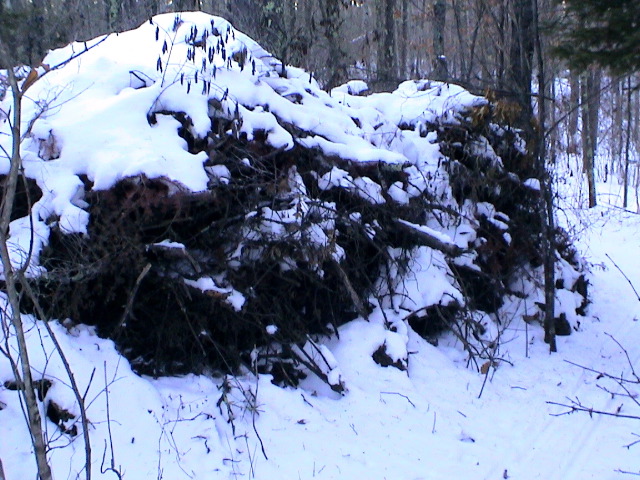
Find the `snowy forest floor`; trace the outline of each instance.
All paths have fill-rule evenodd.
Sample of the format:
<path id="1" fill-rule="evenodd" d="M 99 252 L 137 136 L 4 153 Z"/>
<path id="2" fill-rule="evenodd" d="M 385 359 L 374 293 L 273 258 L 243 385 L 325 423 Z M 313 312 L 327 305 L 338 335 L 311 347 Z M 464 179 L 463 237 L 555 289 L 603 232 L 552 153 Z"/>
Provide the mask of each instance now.
<path id="1" fill-rule="evenodd" d="M 89 329 L 74 327 L 70 333 L 56 324 L 56 331 L 78 379 L 94 375 L 88 415 L 92 423 L 94 478 L 116 478 L 115 470 L 125 479 L 331 479 L 410 480 L 443 479 L 618 479 L 640 470 L 638 418 L 616 418 L 583 412 L 556 416 L 571 410 L 548 402 L 570 405 L 574 402 L 601 411 L 640 417 L 640 409 L 633 398 L 607 393 L 622 391 L 616 382 L 596 372 L 628 377 L 632 372 L 622 344 L 636 369 L 640 369 L 640 301 L 614 261 L 636 288 L 640 288 L 640 216 L 609 207 L 570 212 L 564 218 L 577 233 L 578 246 L 589 264 L 591 305 L 577 332 L 558 340 L 559 353 L 549 355 L 541 326 L 512 322 L 504 332 L 500 355 L 505 359 L 485 375 L 468 366 L 465 353 L 453 337 L 441 338 L 437 348 L 410 332 L 409 372 L 378 366 L 369 354 L 379 326 L 356 320 L 342 327 L 339 342 L 327 344 L 339 363 L 349 391 L 342 398 L 318 382 L 306 381 L 297 389 L 275 387 L 267 376 L 219 379 L 202 376 L 152 379 L 135 376 L 110 342 L 94 336 Z M 0 454 L 8 480 L 35 478 L 30 446 L 16 392 L 0 388 Z M 80 436 L 72 440 L 49 423 L 52 463 L 56 479 L 74 478 L 84 462 Z M 60 369 L 42 328 L 37 324 L 29 332 L 35 364 L 44 360 L 50 378 Z M 74 402 L 61 381 L 52 387 L 59 403 Z M 630 384 L 630 394 L 640 394 L 640 385 Z"/>

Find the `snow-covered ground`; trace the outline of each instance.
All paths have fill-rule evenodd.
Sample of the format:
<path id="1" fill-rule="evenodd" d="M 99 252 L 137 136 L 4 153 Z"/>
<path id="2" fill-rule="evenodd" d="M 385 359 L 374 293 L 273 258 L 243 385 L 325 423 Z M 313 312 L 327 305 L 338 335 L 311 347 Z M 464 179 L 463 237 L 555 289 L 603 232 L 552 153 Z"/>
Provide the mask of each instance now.
<path id="1" fill-rule="evenodd" d="M 93 478 L 160 479 L 393 479 L 613 479 L 640 470 L 639 444 L 631 447 L 640 432 L 637 419 L 615 418 L 581 412 L 562 415 L 574 401 L 590 409 L 640 417 L 640 406 L 631 398 L 606 392 L 621 390 L 617 384 L 596 372 L 630 376 L 632 364 L 640 370 L 640 301 L 615 263 L 640 289 L 640 217 L 614 208 L 565 211 L 562 221 L 579 233 L 577 243 L 590 265 L 591 304 L 576 333 L 558 339 L 558 354 L 549 354 L 539 324 L 504 320 L 497 364 L 475 367 L 453 336 L 440 338 L 437 348 L 414 333 L 404 322 L 397 322 L 395 333 L 383 328 L 379 310 L 367 321 L 357 319 L 341 327 L 339 337 L 322 346 L 334 357 L 347 392 L 341 396 L 311 375 L 298 389 L 273 386 L 268 375 L 231 377 L 191 376 L 153 379 L 136 375 L 111 341 L 98 338 L 89 327 L 52 322 L 52 328 L 65 353 L 89 408 Z M 88 55 L 84 66 L 95 75 L 86 83 L 64 79 L 73 90 L 57 92 L 62 111 L 75 101 L 88 102 L 87 111 L 61 116 L 69 124 L 38 123 L 27 161 L 34 177 L 49 187 L 35 224 L 46 231 L 45 216 L 55 213 L 68 231 L 83 231 L 88 221 L 76 174 L 87 173 L 103 189 L 124 176 L 142 172 L 172 178 L 195 192 L 208 182 L 200 158 L 186 153 L 183 143 L 175 143 L 177 121 L 160 117 L 154 127 L 144 117 L 151 110 L 143 100 L 185 101 L 179 74 L 167 84 L 146 84 L 155 71 L 131 73 L 133 67 L 117 56 L 107 73 L 97 75 L 106 60 L 100 56 L 93 66 Z M 337 114 L 323 124 L 315 116 L 306 116 L 275 95 L 281 79 L 267 76 L 240 91 L 248 96 L 260 91 L 269 99 L 271 111 L 296 121 L 309 120 L 310 140 L 332 153 L 337 148 L 358 158 L 379 155 L 375 142 L 388 144 L 385 162 L 419 161 L 410 136 L 379 140 L 366 129 L 383 109 L 387 118 L 402 114 L 390 93 L 379 97 L 379 107 L 359 110 L 364 134 L 348 116 L 349 134 L 341 127 L 345 110 L 353 113 L 361 100 L 354 97 L 346 107 L 335 97 L 321 97 Z M 0 386 L 0 457 L 8 480 L 35 478 L 35 466 L 18 392 Z M 43 325 L 26 317 L 33 370 L 53 381 L 47 399 L 72 412 L 78 413 L 64 369 Z M 81 434 L 73 438 L 49 421 L 45 422 L 55 480 L 82 478 L 85 452 Z M 238 72 L 251 69 L 239 45 L 244 41 L 256 62 L 257 76 L 272 57 L 238 33 L 231 42 L 240 61 L 225 73 L 231 81 L 247 81 Z M 253 107 L 242 114 L 267 132 L 274 147 L 288 148 L 286 132 L 273 120 L 249 97 L 242 100 Z M 406 340 L 409 357 L 407 371 L 379 366 L 371 355 L 384 342 L 391 351 L 400 340 Z M 447 85 L 445 95 L 429 93 L 439 112 L 455 111 L 458 103 L 474 104 L 478 99 Z M 91 150 L 91 159 L 78 149 L 88 137 L 104 139 L 103 149 Z M 206 135 L 208 112 L 193 113 L 194 133 Z M 9 361 L 0 355 L 0 382 L 14 378 Z M 98 135 L 113 124 L 112 116 L 137 122 L 117 124 L 121 134 Z M 427 115 L 423 105 L 403 97 L 401 103 L 417 110 L 411 115 Z M 300 109 L 318 103 L 300 87 Z M 153 141 L 140 145 L 130 136 L 135 127 Z M 419 144 L 437 160 L 437 150 L 426 137 Z M 152 24 L 143 30 L 149 43 L 156 45 Z M 180 168 L 162 156 L 171 154 L 184 160 Z M 121 35 L 110 40 L 117 48 L 127 49 Z M 628 385 L 631 395 L 640 394 L 640 384 Z M 158 66 L 171 66 L 169 51 Z M 47 141 L 55 133 L 66 145 Z M 308 84 L 307 75 L 290 83 Z M 220 92 L 218 102 L 227 102 L 227 94 Z M 139 118 L 126 117 L 129 107 Z M 436 283 L 445 275 L 440 272 L 432 278 Z M 243 126 L 252 135 L 251 121 Z M 11 339 L 3 348 L 15 349 Z M 90 97 L 78 96 L 93 89 Z"/>
<path id="2" fill-rule="evenodd" d="M 570 403 L 574 399 L 593 409 L 639 416 L 640 409 L 631 399 L 605 392 L 621 390 L 616 384 L 571 363 L 616 375 L 630 375 L 626 356 L 614 339 L 625 347 L 636 369 L 639 364 L 640 303 L 626 279 L 613 265 L 612 258 L 636 287 L 640 285 L 640 216 L 599 208 L 585 214 L 592 221 L 579 240 L 591 267 L 591 306 L 577 333 L 559 339 L 559 353 L 549 355 L 540 326 L 511 325 L 504 336 L 501 354 L 508 361 L 491 370 L 483 390 L 485 376 L 467 367 L 462 347 L 444 339 L 436 348 L 409 331 L 409 371 L 380 367 L 371 358 L 371 348 L 384 332 L 375 322 L 353 321 L 342 328 L 339 342 L 328 345 L 341 367 L 348 393 L 341 398 L 322 384 L 310 382 L 296 389 L 272 386 L 269 376 L 220 379 L 201 376 L 152 379 L 135 376 L 110 342 L 94 336 L 88 328 L 53 326 L 83 389 L 90 382 L 88 397 L 95 478 L 115 478 L 111 464 L 128 479 L 246 478 L 407 479 L 621 479 L 621 471 L 640 472 L 639 445 L 628 447 L 640 432 L 637 420 L 578 413 L 554 417 L 568 410 L 547 402 Z M 17 392 L 0 388 L 0 456 L 8 479 L 34 478 L 34 466 Z M 56 380 L 49 395 L 64 407 L 74 405 L 62 368 L 41 325 L 28 328 L 34 364 Z M 81 437 L 71 439 L 48 422 L 48 433 L 54 447 L 50 455 L 56 479 L 75 478 L 84 458 Z M 1 361 L 0 378 L 11 379 L 8 363 Z M 634 394 L 640 393 L 639 385 L 630 385 Z"/>

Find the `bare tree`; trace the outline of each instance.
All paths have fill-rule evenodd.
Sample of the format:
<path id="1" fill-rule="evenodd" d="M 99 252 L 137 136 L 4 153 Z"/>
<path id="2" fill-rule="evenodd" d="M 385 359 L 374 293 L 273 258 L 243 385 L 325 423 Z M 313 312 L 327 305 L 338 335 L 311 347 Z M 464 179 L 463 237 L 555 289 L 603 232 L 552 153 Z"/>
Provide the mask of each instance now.
<path id="1" fill-rule="evenodd" d="M 46 446 L 43 433 L 41 417 L 36 395 L 35 386 L 31 371 L 31 366 L 25 333 L 20 308 L 19 277 L 21 272 L 12 263 L 8 245 L 9 229 L 22 164 L 20 151 L 22 114 L 21 103 L 26 89 L 19 86 L 14 71 L 10 68 L 8 72 L 8 80 L 13 98 L 13 116 L 11 125 L 12 145 L 12 152 L 3 152 L 10 160 L 10 169 L 4 181 L 2 200 L 0 207 L 0 257 L 2 261 L 3 271 L 10 311 L 4 313 L 8 316 L 16 336 L 19 352 L 19 367 L 12 362 L 14 367 L 14 374 L 25 402 L 30 434 L 36 460 L 39 480 L 51 480 L 52 476 L 46 453 Z M 10 58 L 5 46 L 0 43 L 0 56 L 6 59 Z"/>
<path id="2" fill-rule="evenodd" d="M 597 206 L 595 174 L 595 156 L 597 151 L 598 139 L 598 117 L 600 102 L 601 71 L 596 68 L 592 68 L 583 74 L 581 89 L 582 121 L 582 137 L 583 171 L 587 177 L 589 199 L 588 204 L 589 208 Z"/>
<path id="3" fill-rule="evenodd" d="M 0 257 L 2 264 L 6 295 L 9 303 L 7 310 L 1 313 L 7 319 L 16 338 L 18 349 L 18 362 L 14 359 L 9 350 L 3 352 L 9 359 L 17 385 L 26 407 L 26 416 L 40 480 L 51 480 L 52 474 L 47 459 L 47 444 L 43 430 L 41 417 L 36 392 L 38 388 L 31 372 L 31 365 L 23 320 L 20 308 L 20 300 L 23 295 L 29 298 L 41 320 L 66 371 L 71 389 L 77 402 L 80 413 L 84 440 L 85 460 L 85 480 L 91 480 L 91 446 L 89 436 L 89 423 L 86 412 L 85 399 L 80 390 L 70 366 L 40 303 L 29 282 L 26 273 L 31 261 L 32 245 L 30 245 L 26 255 L 17 262 L 12 258 L 9 246 L 10 224 L 15 213 L 18 184 L 20 180 L 26 181 L 22 165 L 21 146 L 23 139 L 28 137 L 39 115 L 29 120 L 27 127 L 23 129 L 22 114 L 22 102 L 31 86 L 44 75 L 63 66 L 103 42 L 104 38 L 92 46 L 74 54 L 58 65 L 30 68 L 27 76 L 19 81 L 16 75 L 16 67 L 7 68 L 6 87 L 11 93 L 11 119 L 7 118 L 9 122 L 11 143 L 10 152 L 0 144 L 0 152 L 9 162 L 9 170 L 3 181 L 0 203 Z M 16 64 L 18 61 L 0 38 L 0 62 L 10 65 Z M 39 105 L 42 113 L 48 109 L 48 103 Z"/>
<path id="4" fill-rule="evenodd" d="M 447 58 L 445 54 L 445 36 L 446 14 L 446 5 L 445 0 L 436 0 L 433 5 L 433 16 L 434 20 L 433 37 L 434 59 L 433 79 L 443 81 L 447 79 L 448 73 Z"/>
<path id="5" fill-rule="evenodd" d="M 509 65 L 508 88 L 513 94 L 521 109 L 519 121 L 519 126 L 531 135 L 531 125 L 530 121 L 533 116 L 532 104 L 531 100 L 532 96 L 531 86 L 533 73 L 532 64 L 534 49 L 534 37 L 533 33 L 534 23 L 534 4 L 529 0 L 513 0 L 513 17 L 511 23 L 512 40 L 509 55 Z"/>
<path id="6" fill-rule="evenodd" d="M 535 153 L 536 167 L 541 177 L 542 195 L 540 203 L 540 215 L 543 228 L 543 242 L 545 307 L 544 318 L 545 342 L 549 344 L 550 352 L 557 352 L 556 337 L 555 312 L 555 263 L 556 259 L 554 206 L 553 201 L 552 180 L 546 167 L 546 152 L 547 132 L 545 128 L 545 123 L 547 118 L 546 99 L 545 92 L 547 84 L 545 76 L 545 65 L 544 52 L 540 30 L 539 0 L 534 0 L 531 4 L 531 30 L 533 34 L 532 45 L 535 49 L 537 60 L 537 77 L 540 93 L 538 100 L 538 119 L 540 123 L 537 133 Z M 533 55 L 533 50 L 530 59 Z"/>
<path id="7" fill-rule="evenodd" d="M 341 12 L 343 5 L 341 0 L 322 0 L 322 20 L 323 32 L 328 44 L 328 80 L 326 84 L 326 88 L 332 88 L 342 83 L 348 79 L 347 66 L 345 63 L 345 53 L 342 47 L 342 40 L 340 37 L 340 32 L 343 20 L 342 19 Z"/>
<path id="8" fill-rule="evenodd" d="M 397 79 L 395 56 L 395 20 L 394 16 L 395 10 L 395 0 L 380 0 L 378 6 L 378 41 L 377 68 L 377 82 L 383 85 L 389 84 Z"/>

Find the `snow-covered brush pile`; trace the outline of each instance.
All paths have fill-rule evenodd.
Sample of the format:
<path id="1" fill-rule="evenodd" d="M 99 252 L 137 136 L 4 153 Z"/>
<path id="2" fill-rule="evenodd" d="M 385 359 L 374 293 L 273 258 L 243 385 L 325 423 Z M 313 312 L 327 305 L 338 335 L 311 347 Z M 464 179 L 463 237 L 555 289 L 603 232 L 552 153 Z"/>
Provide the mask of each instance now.
<path id="1" fill-rule="evenodd" d="M 364 88 L 358 81 L 325 93 L 308 72 L 284 65 L 222 19 L 198 13 L 157 16 L 136 30 L 67 47 L 50 53 L 23 106 L 26 137 L 21 146 L 27 187 L 19 196 L 10 230 L 15 265 L 29 261 L 28 271 L 49 316 L 97 326 L 99 334 L 113 339 L 138 372 L 156 375 L 208 370 L 235 372 L 242 365 L 273 376 L 277 383 L 296 384 L 304 375 L 315 374 L 339 392 L 344 388 L 337 363 L 321 339 L 338 334 L 338 327 L 358 317 L 381 324 L 384 341 L 372 341 L 371 356 L 382 365 L 407 369 L 407 329 L 411 327 L 426 338 L 451 329 L 473 357 L 493 358 L 501 328 L 510 320 L 501 308 L 505 298 L 519 298 L 522 307 L 509 315 L 536 314 L 541 295 L 541 237 L 539 177 L 518 131 L 498 122 L 495 105 L 454 85 L 425 81 L 405 81 L 395 92 L 363 96 L 353 95 Z M 558 314 L 565 334 L 584 302 L 584 284 L 569 244 L 558 264 Z M 9 125 L 4 119 L 0 141 L 10 152 Z M 2 112 L 10 112 L 10 95 L 1 103 Z M 8 159 L 0 159 L 0 171 L 8 172 Z"/>

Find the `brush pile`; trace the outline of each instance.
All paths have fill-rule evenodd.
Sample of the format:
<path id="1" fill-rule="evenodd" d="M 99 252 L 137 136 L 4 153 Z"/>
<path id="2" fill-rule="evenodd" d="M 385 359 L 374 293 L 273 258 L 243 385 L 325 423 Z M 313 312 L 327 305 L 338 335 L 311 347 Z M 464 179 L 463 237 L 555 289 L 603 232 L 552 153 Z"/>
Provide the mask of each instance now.
<path id="1" fill-rule="evenodd" d="M 344 389 L 336 362 L 321 341 L 357 317 L 380 323 L 388 334 L 384 342 L 372 346 L 372 358 L 381 365 L 407 369 L 406 334 L 408 327 L 433 340 L 442 331 L 453 331 L 472 356 L 489 355 L 507 310 L 512 316 L 535 313 L 541 300 L 542 239 L 540 177 L 518 131 L 507 124 L 501 107 L 454 85 L 423 80 L 403 82 L 393 93 L 363 95 L 366 86 L 356 81 L 325 93 L 307 72 L 284 65 L 222 19 L 196 13 L 157 16 L 137 30 L 52 52 L 45 60 L 51 67 L 88 48 L 82 55 L 42 76 L 31 89 L 42 102 L 24 106 L 26 118 L 36 119 L 22 147 L 27 185 L 15 208 L 11 233 L 17 265 L 29 258 L 28 272 L 49 316 L 97 326 L 100 335 L 111 338 L 139 373 L 157 375 L 197 372 L 235 372 L 244 367 L 273 375 L 274 382 L 295 385 L 304 375 L 316 374 L 338 392 Z M 567 242 L 558 257 L 558 321 L 562 332 L 569 333 L 586 295 L 577 257 Z M 8 171 L 8 161 L 3 159 L 0 170 Z M 8 112 L 8 97 L 0 107 Z"/>

